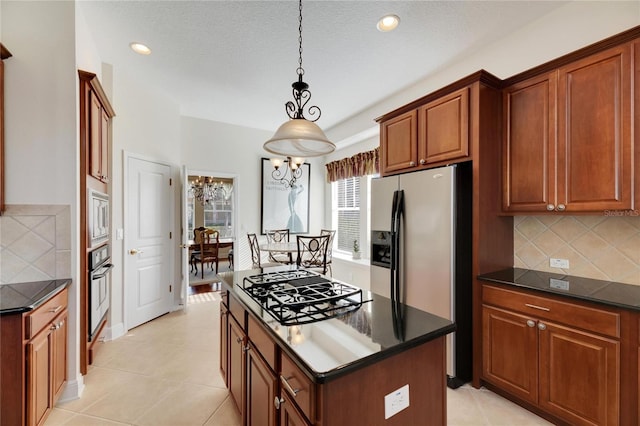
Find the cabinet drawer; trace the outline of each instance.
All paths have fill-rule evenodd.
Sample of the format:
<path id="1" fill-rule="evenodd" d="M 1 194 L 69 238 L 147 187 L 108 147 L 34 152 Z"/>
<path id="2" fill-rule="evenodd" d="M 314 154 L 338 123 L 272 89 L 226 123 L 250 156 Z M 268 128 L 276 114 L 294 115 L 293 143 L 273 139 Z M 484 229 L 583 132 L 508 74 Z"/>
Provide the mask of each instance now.
<path id="1" fill-rule="evenodd" d="M 66 309 L 68 304 L 68 293 L 67 289 L 63 289 L 63 290 L 29 314 L 25 318 L 25 339 L 30 339 L 39 333 L 44 327 L 48 326 L 55 317 Z"/>
<path id="2" fill-rule="evenodd" d="M 315 414 L 314 410 L 315 388 L 313 382 L 291 361 L 289 357 L 282 353 L 281 358 L 281 370 L 280 381 L 281 387 L 293 400 L 307 418 L 313 425 Z"/>
<path id="3" fill-rule="evenodd" d="M 243 330 L 246 330 L 245 311 L 242 305 L 231 295 L 229 295 L 228 300 L 228 305 L 229 311 Z"/>
<path id="4" fill-rule="evenodd" d="M 248 333 L 249 339 L 253 344 L 273 371 L 276 371 L 277 350 L 277 346 L 268 333 L 253 317 L 249 316 L 248 321 Z"/>
<path id="5" fill-rule="evenodd" d="M 483 303 L 492 305 L 516 311 L 542 319 L 550 320 L 600 334 L 620 338 L 620 315 L 614 312 L 573 303 L 569 303 L 518 291 L 510 290 L 487 285 L 483 286 Z"/>

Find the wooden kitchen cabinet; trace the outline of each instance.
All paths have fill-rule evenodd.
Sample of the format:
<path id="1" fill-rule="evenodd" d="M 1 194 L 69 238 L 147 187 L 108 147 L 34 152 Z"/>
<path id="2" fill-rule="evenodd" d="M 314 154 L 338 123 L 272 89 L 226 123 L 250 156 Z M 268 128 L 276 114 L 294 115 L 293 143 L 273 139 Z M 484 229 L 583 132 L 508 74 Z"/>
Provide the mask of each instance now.
<path id="1" fill-rule="evenodd" d="M 23 313 L 5 314 L 0 317 L 0 346 L 2 350 L 2 370 L 0 376 L 2 384 L 0 391 L 0 424 L 7 426 L 39 425 L 43 424 L 64 389 L 67 377 L 67 349 L 68 333 L 67 318 L 68 290 L 64 288 L 34 309 Z"/>
<path id="2" fill-rule="evenodd" d="M 490 285 L 483 285 L 483 380 L 501 390 L 542 410 L 555 418 L 576 425 L 620 425 L 620 316 L 617 312 L 576 303 L 570 303 L 517 290 L 506 289 Z"/>
<path id="3" fill-rule="evenodd" d="M 588 212 L 631 209 L 633 182 L 631 124 L 632 120 L 631 43 L 626 43 L 564 65 L 558 68 L 509 85 L 503 91 L 504 129 L 503 184 L 503 210 L 507 212 Z"/>
<path id="4" fill-rule="evenodd" d="M 228 381 L 227 385 L 230 391 L 232 397 L 239 411 L 245 415 L 245 386 L 246 364 L 246 356 L 245 347 L 247 343 L 247 337 L 243 329 L 232 316 L 230 317 L 228 331 L 229 345 Z"/>
<path id="5" fill-rule="evenodd" d="M 497 79 L 482 71 L 402 107 L 379 118 L 381 141 L 381 175 L 387 175 L 434 167 L 467 160 L 471 158 L 470 141 L 473 120 L 479 118 L 480 100 L 483 90 L 478 82 L 497 84 Z"/>
<path id="6" fill-rule="evenodd" d="M 81 96 L 80 109 L 80 127 L 81 149 L 88 176 L 92 177 L 102 184 L 107 184 L 110 179 L 110 151 L 111 123 L 115 113 L 96 75 L 85 71 L 79 70 Z"/>
<path id="7" fill-rule="evenodd" d="M 228 330 L 229 326 L 229 315 L 227 306 L 223 303 L 220 303 L 220 347 L 219 358 L 220 366 L 219 364 L 221 375 L 226 385 L 228 385 L 228 364 L 229 342 L 229 334 Z"/>
<path id="8" fill-rule="evenodd" d="M 249 342 L 246 358 L 246 425 L 250 425 L 257 426 L 261 425 L 274 426 L 277 424 L 277 411 L 274 402 L 278 389 L 278 382 L 276 376 L 262 358 L 255 346 Z"/>
<path id="9" fill-rule="evenodd" d="M 308 426 L 309 424 L 303 414 L 301 414 L 294 404 L 291 397 L 284 391 L 281 395 L 279 408 L 280 414 L 280 426 Z"/>

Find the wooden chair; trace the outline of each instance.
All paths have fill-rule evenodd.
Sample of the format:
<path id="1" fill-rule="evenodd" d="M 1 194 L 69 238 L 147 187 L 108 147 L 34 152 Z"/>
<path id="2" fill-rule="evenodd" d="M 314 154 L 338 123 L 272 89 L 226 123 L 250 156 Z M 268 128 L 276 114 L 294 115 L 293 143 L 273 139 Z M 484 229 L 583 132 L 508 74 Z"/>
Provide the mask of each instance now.
<path id="1" fill-rule="evenodd" d="M 290 229 L 282 229 L 280 230 L 267 230 L 266 232 L 267 242 L 270 243 L 290 242 Z M 269 262 L 275 262 L 285 264 L 292 264 L 293 262 L 292 254 L 287 252 L 269 252 Z"/>
<path id="2" fill-rule="evenodd" d="M 320 235 L 329 235 L 330 237 L 328 242 L 327 255 L 327 262 L 326 260 L 328 271 L 329 271 L 329 275 L 332 276 L 332 267 L 331 269 L 332 261 L 332 251 L 333 243 L 336 231 L 336 230 L 321 229 Z"/>
<path id="3" fill-rule="evenodd" d="M 261 257 L 261 253 L 256 233 L 248 233 L 247 235 L 251 252 L 252 260 L 252 264 L 253 268 L 262 268 L 281 265 L 281 264 L 276 262 L 262 263 Z"/>
<path id="4" fill-rule="evenodd" d="M 195 258 L 200 252 L 199 246 L 198 248 L 192 250 L 190 254 L 190 260 L 189 258 L 190 268 L 191 272 L 195 269 L 196 276 L 198 271 L 197 268 L 197 262 Z M 194 236 L 193 235 L 194 243 L 200 245 L 201 233 L 207 229 L 204 227 L 198 227 L 193 230 Z"/>
<path id="5" fill-rule="evenodd" d="M 199 253 L 194 255 L 195 262 L 201 264 L 201 278 L 204 279 L 204 268 L 206 263 L 210 264 L 212 271 L 214 262 L 215 262 L 215 271 L 217 275 L 219 263 L 219 235 L 218 231 L 207 229 L 203 231 L 199 231 L 200 250 Z M 196 276 L 197 274 L 197 265 L 196 267 Z M 215 242 L 211 242 L 212 238 Z"/>
<path id="6" fill-rule="evenodd" d="M 327 274 L 327 252 L 330 235 L 308 236 L 297 235 L 297 245 L 298 251 L 296 263 L 298 267 L 317 271 L 323 274 Z"/>

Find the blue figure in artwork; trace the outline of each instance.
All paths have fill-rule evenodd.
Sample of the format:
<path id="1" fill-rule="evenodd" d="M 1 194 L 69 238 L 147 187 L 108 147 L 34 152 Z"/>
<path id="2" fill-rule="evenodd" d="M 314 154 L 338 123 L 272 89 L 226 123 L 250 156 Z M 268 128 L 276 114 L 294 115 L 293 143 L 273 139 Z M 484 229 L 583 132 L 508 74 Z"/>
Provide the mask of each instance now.
<path id="1" fill-rule="evenodd" d="M 290 191 L 288 197 L 288 204 L 290 215 L 287 223 L 287 227 L 291 233 L 299 233 L 304 231 L 302 222 L 296 212 L 295 207 L 298 196 L 304 189 L 302 186 L 297 183 L 293 183 L 290 188 Z"/>

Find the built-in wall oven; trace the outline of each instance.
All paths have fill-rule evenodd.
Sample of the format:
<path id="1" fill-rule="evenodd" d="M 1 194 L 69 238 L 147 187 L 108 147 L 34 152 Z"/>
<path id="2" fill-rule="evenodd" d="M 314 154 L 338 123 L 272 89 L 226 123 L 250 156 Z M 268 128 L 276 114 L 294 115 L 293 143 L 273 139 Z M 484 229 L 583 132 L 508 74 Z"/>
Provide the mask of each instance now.
<path id="1" fill-rule="evenodd" d="M 90 342 L 97 338 L 100 330 L 100 325 L 105 317 L 110 305 L 110 272 L 114 265 L 111 264 L 110 249 L 109 243 L 89 252 L 88 260 L 89 278 L 88 294 L 89 302 L 88 314 L 89 318 L 88 337 L 88 341 Z"/>
<path id="2" fill-rule="evenodd" d="M 109 195 L 89 188 L 88 197 L 88 224 L 90 236 L 90 247 L 97 247 L 109 239 L 109 226 L 110 222 L 109 211 Z"/>

